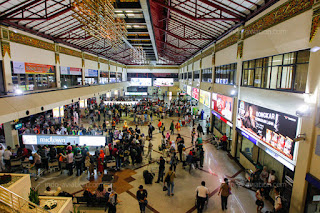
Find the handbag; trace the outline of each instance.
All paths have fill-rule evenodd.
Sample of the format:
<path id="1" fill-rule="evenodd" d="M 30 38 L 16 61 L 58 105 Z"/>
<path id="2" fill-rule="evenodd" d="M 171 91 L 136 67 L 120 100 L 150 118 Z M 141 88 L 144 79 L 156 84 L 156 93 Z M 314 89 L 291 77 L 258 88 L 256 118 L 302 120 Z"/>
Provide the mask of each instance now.
<path id="1" fill-rule="evenodd" d="M 163 189 L 163 191 L 167 191 L 168 189 L 164 184 Z"/>

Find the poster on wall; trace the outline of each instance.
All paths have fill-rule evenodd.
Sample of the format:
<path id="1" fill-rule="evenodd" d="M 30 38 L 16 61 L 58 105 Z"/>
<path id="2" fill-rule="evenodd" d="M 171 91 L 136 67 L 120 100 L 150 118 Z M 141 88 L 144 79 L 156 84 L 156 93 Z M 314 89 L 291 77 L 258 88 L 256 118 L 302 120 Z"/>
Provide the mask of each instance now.
<path id="1" fill-rule="evenodd" d="M 152 86 L 152 82 L 151 80 L 153 79 L 149 78 L 131 78 L 131 86 Z"/>
<path id="2" fill-rule="evenodd" d="M 212 106 L 213 110 L 217 112 L 227 119 L 227 120 L 232 121 L 233 103 L 233 99 L 234 98 L 230 97 L 215 93 L 212 93 Z"/>
<path id="3" fill-rule="evenodd" d="M 18 74 L 46 74 L 51 75 L 55 74 L 55 67 L 52 65 L 47 65 L 31 63 L 17 62 L 13 62 L 13 73 Z"/>
<path id="4" fill-rule="evenodd" d="M 195 100 L 199 100 L 199 89 L 197 88 L 193 88 L 192 91 L 192 98 L 197 99 Z"/>
<path id="5" fill-rule="evenodd" d="M 173 78 L 156 78 L 155 80 L 154 78 L 153 85 L 154 86 L 173 86 L 174 84 Z"/>
<path id="6" fill-rule="evenodd" d="M 83 109 L 87 107 L 87 99 L 83 99 L 85 100 L 80 100 L 79 103 L 81 109 Z"/>
<path id="7" fill-rule="evenodd" d="M 85 77 L 98 77 L 98 70 L 89 69 L 85 69 Z"/>
<path id="8" fill-rule="evenodd" d="M 64 117 L 64 107 L 62 106 L 61 107 L 53 108 L 52 110 L 54 119 L 55 118 Z"/>
<path id="9" fill-rule="evenodd" d="M 192 94 L 192 87 L 191 86 L 187 86 L 187 94 L 191 96 Z"/>
<path id="10" fill-rule="evenodd" d="M 82 70 L 81 68 L 65 67 L 61 66 L 60 69 L 61 76 L 62 75 L 82 75 Z"/>
<path id="11" fill-rule="evenodd" d="M 210 101 L 211 103 L 210 99 L 211 93 L 203 90 L 200 90 L 200 98 L 199 102 L 210 108 Z"/>
<path id="12" fill-rule="evenodd" d="M 258 106 L 239 100 L 239 105 L 237 119 L 237 128 L 245 131 L 251 135 L 256 139 L 260 140 L 266 147 L 270 147 L 274 149 L 283 155 L 293 161 L 294 147 L 294 139 L 297 133 L 297 129 L 298 117 L 279 112 L 268 109 Z"/>

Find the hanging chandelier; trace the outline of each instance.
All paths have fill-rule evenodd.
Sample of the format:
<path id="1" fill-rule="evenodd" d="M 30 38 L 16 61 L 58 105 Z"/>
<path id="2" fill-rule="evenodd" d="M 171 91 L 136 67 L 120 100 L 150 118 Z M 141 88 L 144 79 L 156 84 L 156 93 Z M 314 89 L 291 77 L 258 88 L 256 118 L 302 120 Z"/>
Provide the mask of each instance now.
<path id="1" fill-rule="evenodd" d="M 148 60 L 147 62 L 146 55 L 145 51 L 144 51 L 142 46 L 137 46 L 135 47 L 130 49 L 131 62 L 138 64 L 148 64 L 149 62 Z"/>
<path id="2" fill-rule="evenodd" d="M 99 40 L 103 39 L 112 47 L 118 47 L 122 45 L 124 41 L 127 37 L 127 33 L 126 24 L 124 20 L 116 17 L 113 6 L 112 1 L 114 0 L 74 0 L 72 9 L 74 12 L 73 17 L 75 18 L 83 25 L 83 29 L 90 35 L 98 39 Z"/>

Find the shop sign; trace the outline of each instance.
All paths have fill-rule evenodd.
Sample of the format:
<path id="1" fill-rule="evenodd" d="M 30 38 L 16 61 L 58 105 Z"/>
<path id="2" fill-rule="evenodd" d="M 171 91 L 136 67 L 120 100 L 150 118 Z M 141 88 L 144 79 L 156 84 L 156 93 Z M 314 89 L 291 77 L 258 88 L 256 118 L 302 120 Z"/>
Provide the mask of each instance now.
<path id="1" fill-rule="evenodd" d="M 233 124 L 227 120 L 219 114 L 213 110 L 212 109 L 212 114 L 219 119 L 231 127 L 233 127 Z"/>
<path id="2" fill-rule="evenodd" d="M 52 65 L 47 65 L 31 63 L 15 62 L 13 62 L 13 73 L 18 74 L 55 74 L 55 67 Z"/>
<path id="3" fill-rule="evenodd" d="M 105 144 L 106 138 L 103 136 L 67 136 L 47 135 L 22 135 L 22 140 L 24 145 L 66 145 L 69 143 L 72 145 L 80 144 L 78 145 L 82 146 L 84 145 L 89 146 L 101 146 Z"/>
<path id="4" fill-rule="evenodd" d="M 197 99 L 195 100 L 199 100 L 199 89 L 197 88 L 192 88 L 192 98 Z"/>
<path id="5" fill-rule="evenodd" d="M 98 70 L 89 69 L 85 69 L 85 77 L 98 77 Z"/>
<path id="6" fill-rule="evenodd" d="M 146 96 L 149 94 L 146 92 L 125 92 L 125 96 L 136 95 Z"/>
<path id="7" fill-rule="evenodd" d="M 212 106 L 213 110 L 214 110 L 227 119 L 227 120 L 232 121 L 233 107 L 233 98 L 219 94 L 215 93 L 212 93 Z"/>
<path id="8" fill-rule="evenodd" d="M 199 102 L 210 108 L 210 101 L 211 103 L 210 99 L 211 93 L 203 90 L 200 90 L 200 98 Z"/>
<path id="9" fill-rule="evenodd" d="M 82 75 L 82 70 L 81 68 L 65 67 L 61 66 L 60 69 L 61 76 L 62 75 Z"/>
<path id="10" fill-rule="evenodd" d="M 291 161 L 293 160 L 294 150 L 294 144 L 293 140 L 296 136 L 297 132 L 297 127 L 298 119 L 297 117 L 275 111 L 258 106 L 239 100 L 239 105 L 237 117 L 237 126 L 240 130 L 245 132 L 253 137 L 266 147 L 273 151 L 278 153 Z"/>
<path id="11" fill-rule="evenodd" d="M 62 106 L 61 107 L 53 108 L 52 110 L 54 119 L 55 118 L 64 117 L 64 107 Z"/>

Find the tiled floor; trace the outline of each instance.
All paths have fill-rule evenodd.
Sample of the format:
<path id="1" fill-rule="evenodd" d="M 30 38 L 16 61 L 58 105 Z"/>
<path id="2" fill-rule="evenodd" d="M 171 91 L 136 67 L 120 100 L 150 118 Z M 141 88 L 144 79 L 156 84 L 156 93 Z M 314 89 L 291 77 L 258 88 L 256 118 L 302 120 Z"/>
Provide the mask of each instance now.
<path id="1" fill-rule="evenodd" d="M 119 195 L 118 197 L 120 202 L 117 206 L 117 212 L 126 213 L 131 213 L 140 212 L 138 203 L 135 198 L 136 191 L 138 190 L 138 186 L 142 184 L 148 192 L 148 199 L 149 205 L 145 212 L 178 213 L 183 213 L 196 212 L 195 205 L 195 188 L 200 185 L 202 180 L 206 181 L 206 185 L 211 192 L 209 201 L 205 212 L 222 212 L 221 208 L 220 199 L 217 192 L 222 181 L 227 176 L 231 182 L 232 188 L 232 193 L 229 197 L 228 202 L 228 210 L 224 212 L 251 213 L 256 212 L 255 197 L 255 193 L 243 187 L 232 184 L 233 179 L 244 179 L 244 173 L 241 169 L 233 160 L 229 158 L 226 152 L 216 149 L 212 144 L 204 144 L 205 154 L 205 161 L 203 170 L 192 170 L 191 174 L 183 169 L 180 163 L 177 167 L 174 196 L 170 197 L 166 196 L 162 189 L 163 185 L 159 183 L 154 183 L 151 185 L 145 185 L 142 173 L 146 169 L 156 172 L 158 167 L 157 163 L 148 164 L 146 158 L 141 165 L 129 166 L 120 172 L 115 173 L 116 180 L 113 184 L 114 189 Z M 70 193 L 74 193 L 78 196 L 81 195 L 84 187 L 88 187 L 93 190 L 101 183 L 101 178 L 96 175 L 94 179 L 89 183 L 87 173 L 79 177 L 74 176 L 70 177 L 66 174 L 54 173 L 41 178 L 36 182 L 32 180 L 32 185 L 38 187 L 40 193 L 43 192 L 46 186 L 51 184 L 54 188 L 62 185 L 62 189 Z M 161 153 L 157 152 L 157 148 L 160 144 L 161 136 L 156 130 L 152 141 L 156 150 L 152 154 L 153 161 L 159 159 Z M 182 127 L 180 134 L 185 138 L 186 147 L 191 147 L 190 131 L 191 127 Z M 104 208 L 79 206 L 79 210 L 87 213 L 100 212 L 104 212 Z M 168 131 L 172 119 L 177 121 L 177 118 L 167 118 L 163 120 Z M 267 201 L 264 210 L 269 210 L 273 207 Z M 147 134 L 147 126 L 140 127 L 143 133 Z M 205 109 L 206 115 L 211 112 L 209 109 Z M 152 125 L 156 126 L 158 121 L 157 119 Z M 166 172 L 170 166 L 167 163 Z M 128 122 L 133 119 L 126 118 Z M 158 175 L 156 173 L 155 182 Z"/>

